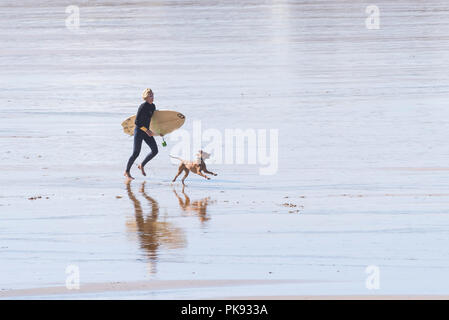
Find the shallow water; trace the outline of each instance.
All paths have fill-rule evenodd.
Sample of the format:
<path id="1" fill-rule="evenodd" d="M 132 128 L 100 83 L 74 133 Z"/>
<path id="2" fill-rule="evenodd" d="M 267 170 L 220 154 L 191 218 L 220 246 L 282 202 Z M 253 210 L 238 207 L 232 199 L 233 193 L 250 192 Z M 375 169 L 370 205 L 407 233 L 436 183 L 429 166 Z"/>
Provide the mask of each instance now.
<path id="1" fill-rule="evenodd" d="M 376 1 L 380 11 L 380 30 L 368 30 L 365 25 L 367 1 L 199 1 L 126 1 L 80 1 L 81 29 L 72 31 L 65 27 L 67 1 L 1 1 L 0 10 L 3 26 L 0 30 L 0 180 L 0 289 L 65 286 L 67 264 L 80 266 L 81 284 L 156 279 L 289 279 L 318 281 L 302 285 L 242 286 L 229 289 L 181 290 L 118 294 L 122 297 L 194 297 L 286 294 L 447 294 L 449 265 L 446 178 L 449 172 L 447 146 L 447 97 L 449 92 L 447 3 L 443 1 Z M 183 195 L 181 186 L 169 184 L 178 167 L 168 159 L 174 141 L 165 149 L 159 143 L 160 153 L 149 165 L 149 178 L 138 177 L 128 188 L 121 177 L 132 148 L 132 140 L 121 132 L 120 122 L 136 111 L 143 88 L 153 87 L 157 108 L 178 110 L 188 117 L 184 128 L 191 133 L 194 121 L 201 120 L 202 129 L 279 129 L 279 167 L 276 175 L 259 176 L 259 165 L 208 165 L 220 175 L 209 181 L 190 175 Z M 366 290 L 366 266 L 378 265 L 382 274 L 380 290 Z"/>

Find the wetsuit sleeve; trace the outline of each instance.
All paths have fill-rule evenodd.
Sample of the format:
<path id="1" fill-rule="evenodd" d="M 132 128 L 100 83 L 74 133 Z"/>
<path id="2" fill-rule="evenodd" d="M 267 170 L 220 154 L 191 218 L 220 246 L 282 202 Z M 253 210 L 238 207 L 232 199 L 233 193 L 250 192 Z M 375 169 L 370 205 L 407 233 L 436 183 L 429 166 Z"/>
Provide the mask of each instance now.
<path id="1" fill-rule="evenodd" d="M 148 128 L 144 127 L 146 128 L 144 129 L 141 127 L 142 130 L 146 132 L 147 129 L 150 130 L 151 119 L 154 113 L 154 112 L 156 109 L 154 104 L 150 105 L 151 108 L 148 108 Z"/>
<path id="2" fill-rule="evenodd" d="M 149 128 L 144 124 L 148 121 L 144 121 L 150 117 L 148 110 L 145 107 L 145 105 L 141 105 L 138 110 L 136 117 L 136 121 L 135 122 L 137 127 L 144 131 L 145 131 Z"/>

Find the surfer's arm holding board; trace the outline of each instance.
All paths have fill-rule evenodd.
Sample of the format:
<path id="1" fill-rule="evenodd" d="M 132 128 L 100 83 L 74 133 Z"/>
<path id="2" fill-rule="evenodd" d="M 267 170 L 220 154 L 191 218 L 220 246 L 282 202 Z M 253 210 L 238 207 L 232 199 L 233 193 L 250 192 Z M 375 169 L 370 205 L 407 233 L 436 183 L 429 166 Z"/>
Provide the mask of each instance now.
<path id="1" fill-rule="evenodd" d="M 151 101 L 152 102 L 146 101 L 145 103 L 141 104 L 138 110 L 135 121 L 136 127 L 143 131 L 148 135 L 150 136 L 154 136 L 154 133 L 149 129 L 151 120 L 151 118 L 155 110 L 155 106 L 152 101 L 154 100 L 152 99 L 147 99 Z"/>

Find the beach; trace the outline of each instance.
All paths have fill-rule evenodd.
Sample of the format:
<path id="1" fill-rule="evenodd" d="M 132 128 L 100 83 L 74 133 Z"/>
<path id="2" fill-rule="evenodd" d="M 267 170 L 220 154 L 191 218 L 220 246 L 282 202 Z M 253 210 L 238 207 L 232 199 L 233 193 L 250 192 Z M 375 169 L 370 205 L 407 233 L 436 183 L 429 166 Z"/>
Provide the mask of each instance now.
<path id="1" fill-rule="evenodd" d="M 447 150 L 449 77 L 448 4 L 444 1 L 376 1 L 380 14 L 379 30 L 365 27 L 367 1 L 155 1 L 5 1 L 0 3 L 2 53 L 0 57 L 0 299 L 245 299 L 253 297 L 274 299 L 359 298 L 444 298 L 449 294 L 448 209 L 449 154 Z M 124 134 L 120 123 L 137 111 L 144 88 L 153 88 L 157 109 L 177 110 L 186 116 L 184 131 L 192 134 L 197 126 L 225 134 L 230 129 L 277 132 L 274 173 L 260 174 L 266 163 L 207 161 L 208 168 L 219 175 L 208 180 L 190 173 L 185 186 L 171 181 L 177 172 L 178 162 L 169 157 L 180 144 L 173 133 L 165 137 L 167 148 L 157 136 L 159 154 L 148 164 L 146 178 L 133 166 L 134 181 L 126 184 L 123 174 L 133 146 L 132 138 Z M 79 7 L 80 27 L 68 28 L 66 8 L 73 5 Z M 75 269 L 80 288 L 69 287 Z M 140 162 L 150 150 L 143 144 Z M 190 156 L 197 151 L 192 140 Z"/>

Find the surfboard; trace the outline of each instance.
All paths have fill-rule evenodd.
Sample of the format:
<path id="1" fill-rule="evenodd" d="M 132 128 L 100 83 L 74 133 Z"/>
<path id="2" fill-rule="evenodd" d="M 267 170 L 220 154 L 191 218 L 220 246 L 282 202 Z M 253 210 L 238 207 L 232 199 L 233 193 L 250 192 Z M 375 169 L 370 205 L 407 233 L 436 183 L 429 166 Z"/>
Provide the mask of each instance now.
<path id="1" fill-rule="evenodd" d="M 168 110 L 156 110 L 153 114 L 150 124 L 150 130 L 157 136 L 163 136 L 170 133 L 179 128 L 183 125 L 185 121 L 185 117 L 183 114 L 176 111 Z M 135 123 L 136 115 L 133 115 L 122 122 L 122 126 L 125 133 L 132 136 L 134 135 Z"/>

